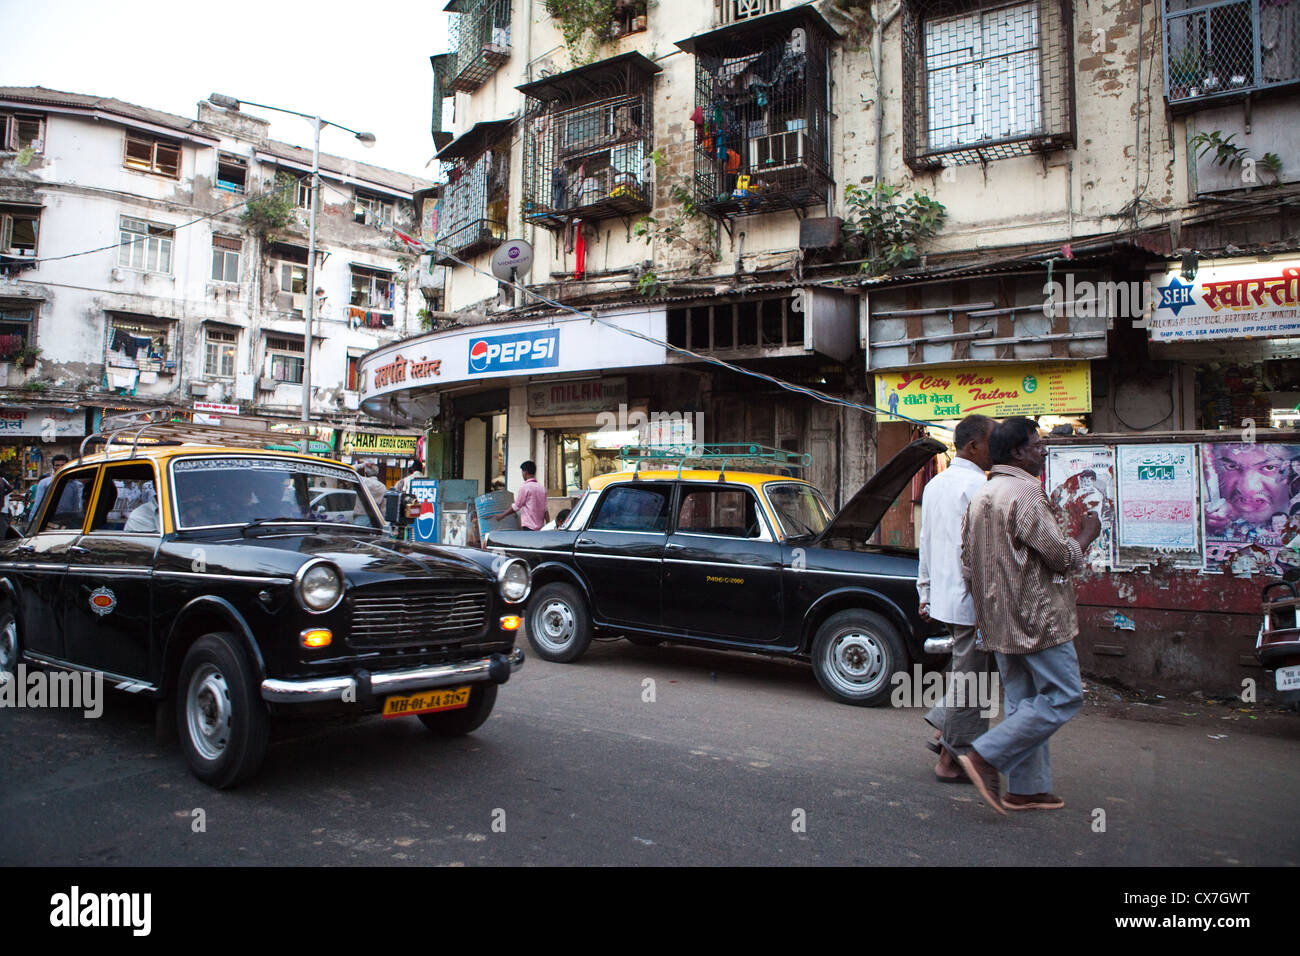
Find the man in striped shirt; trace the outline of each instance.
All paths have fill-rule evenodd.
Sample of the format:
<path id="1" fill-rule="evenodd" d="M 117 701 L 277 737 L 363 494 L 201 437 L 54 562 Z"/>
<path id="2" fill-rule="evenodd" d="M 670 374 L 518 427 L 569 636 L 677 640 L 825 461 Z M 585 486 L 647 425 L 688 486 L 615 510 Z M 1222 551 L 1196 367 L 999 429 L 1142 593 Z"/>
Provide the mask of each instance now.
<path id="1" fill-rule="evenodd" d="M 1061 808 L 1065 802 L 1052 793 L 1048 740 L 1082 706 L 1082 686 L 1073 641 L 1078 631 L 1074 590 L 1069 575 L 1083 570 L 1083 555 L 1101 530 L 1097 514 L 1089 512 L 1075 537 L 1066 536 L 1041 483 L 1046 447 L 1035 422 L 1025 418 L 1008 418 L 995 428 L 989 442 L 993 466 L 988 481 L 971 499 L 963 529 L 962 566 L 975 604 L 976 618 L 985 648 L 995 653 L 1004 691 L 1004 721 L 975 739 L 969 752 L 958 757 L 961 766 L 986 801 L 997 811 Z M 999 770 L 1008 776 L 1007 794 L 1000 798 Z"/>

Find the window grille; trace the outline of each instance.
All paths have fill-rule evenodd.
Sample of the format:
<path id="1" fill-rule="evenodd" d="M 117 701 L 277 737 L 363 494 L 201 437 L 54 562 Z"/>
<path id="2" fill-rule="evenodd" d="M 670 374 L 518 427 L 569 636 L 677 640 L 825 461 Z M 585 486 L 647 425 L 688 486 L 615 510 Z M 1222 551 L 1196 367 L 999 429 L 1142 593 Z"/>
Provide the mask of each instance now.
<path id="1" fill-rule="evenodd" d="M 444 9 L 451 13 L 449 31 L 455 62 L 447 89 L 451 92 L 473 92 L 482 86 L 508 58 L 510 53 L 511 0 L 451 0 Z"/>
<path id="2" fill-rule="evenodd" d="M 204 372 L 206 376 L 230 379 L 235 377 L 235 365 L 238 336 L 238 331 L 208 326 L 205 335 L 205 347 Z"/>
<path id="3" fill-rule="evenodd" d="M 463 257 L 470 256 L 494 247 L 505 239 L 508 216 L 509 151 L 509 121 L 495 121 L 478 125 L 438 154 L 440 160 L 455 162 L 448 170 L 447 181 L 439 208 L 435 242 L 442 249 Z"/>
<path id="4" fill-rule="evenodd" d="M 1209 2 L 1190 0 L 1165 0 L 1164 21 L 1165 92 L 1170 105 L 1193 105 L 1208 99 L 1217 100 L 1300 83 L 1300 0 L 1241 0 L 1237 2 Z"/>
<path id="5" fill-rule="evenodd" d="M 1071 5 L 1065 0 L 1036 0 L 1002 5 L 921 0 L 907 0 L 902 17 L 904 77 L 904 144 L 907 163 L 914 169 L 934 169 L 942 166 L 981 162 L 1068 147 L 1074 144 L 1074 106 Z"/>
<path id="6" fill-rule="evenodd" d="M 779 10 L 781 5 L 779 0 L 714 0 L 715 8 L 715 22 L 720 26 L 764 15 Z"/>
<path id="7" fill-rule="evenodd" d="M 695 183 L 697 200 L 708 214 L 722 219 L 783 209 L 798 209 L 826 202 L 832 180 L 829 161 L 828 126 L 828 61 L 831 43 L 837 36 L 820 15 L 807 5 L 721 28 L 677 45 L 696 56 L 696 109 L 692 117 L 695 141 Z"/>
<path id="8" fill-rule="evenodd" d="M 522 87 L 529 103 L 524 122 L 524 146 L 523 219 L 557 229 L 573 218 L 594 220 L 647 213 L 653 206 L 653 81 L 661 68 L 639 53 L 628 53 L 591 66 L 548 77 Z"/>

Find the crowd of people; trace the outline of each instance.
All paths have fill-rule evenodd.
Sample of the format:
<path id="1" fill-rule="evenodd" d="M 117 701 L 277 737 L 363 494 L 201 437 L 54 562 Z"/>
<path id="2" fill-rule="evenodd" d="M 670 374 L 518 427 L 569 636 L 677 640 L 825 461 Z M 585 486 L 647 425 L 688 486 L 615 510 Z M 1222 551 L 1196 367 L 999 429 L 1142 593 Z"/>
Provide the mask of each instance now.
<path id="1" fill-rule="evenodd" d="M 1046 446 L 1035 421 L 1013 417 L 1000 422 L 973 414 L 959 422 L 954 438 L 957 453 L 951 465 L 928 483 L 923 493 L 918 590 L 921 616 L 945 624 L 954 642 L 944 701 L 925 715 L 936 733 L 926 744 L 941 756 L 934 772 L 941 782 L 969 781 L 996 812 L 1060 809 L 1065 801 L 1052 792 L 1049 740 L 1078 711 L 1083 702 L 1082 683 L 1073 641 L 1079 632 L 1072 575 L 1083 571 L 1085 551 L 1102 530 L 1098 514 L 1089 511 L 1073 536 L 1067 534 L 1060 509 L 1051 503 L 1042 483 Z M 1001 683 L 1003 721 L 990 728 L 991 703 L 969 689 L 995 687 Z M 1003 793 L 1000 773 L 1008 779 Z"/>

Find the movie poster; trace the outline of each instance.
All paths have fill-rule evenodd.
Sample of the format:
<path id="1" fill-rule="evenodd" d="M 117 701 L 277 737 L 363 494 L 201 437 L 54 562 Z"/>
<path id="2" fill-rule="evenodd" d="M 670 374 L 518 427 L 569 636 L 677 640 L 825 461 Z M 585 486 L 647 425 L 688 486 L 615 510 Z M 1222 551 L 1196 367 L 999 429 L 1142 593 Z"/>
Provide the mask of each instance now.
<path id="1" fill-rule="evenodd" d="M 1103 446 L 1061 446 L 1050 448 L 1047 463 L 1047 489 L 1051 500 L 1066 515 L 1066 533 L 1071 536 L 1077 534 L 1084 516 L 1089 512 L 1096 513 L 1101 523 L 1101 531 L 1085 556 L 1085 564 L 1097 571 L 1112 566 L 1115 523 L 1115 492 L 1114 449 Z"/>
<path id="2" fill-rule="evenodd" d="M 1147 561 L 1165 556 L 1173 557 L 1180 564 L 1201 562 L 1196 446 L 1188 444 L 1118 445 L 1117 488 L 1118 522 L 1117 555 L 1120 563 Z"/>
<path id="3" fill-rule="evenodd" d="M 1300 445 L 1253 443 L 1209 443 L 1202 445 L 1203 508 L 1207 566 L 1242 576 L 1261 574 L 1280 576 L 1287 567 L 1300 567 Z"/>

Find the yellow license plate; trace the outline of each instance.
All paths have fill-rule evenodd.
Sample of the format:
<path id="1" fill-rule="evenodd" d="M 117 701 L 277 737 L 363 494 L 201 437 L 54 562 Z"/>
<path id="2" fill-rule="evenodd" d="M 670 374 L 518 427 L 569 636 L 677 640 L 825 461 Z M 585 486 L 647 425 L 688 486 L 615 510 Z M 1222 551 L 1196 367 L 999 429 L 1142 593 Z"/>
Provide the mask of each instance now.
<path id="1" fill-rule="evenodd" d="M 382 713 L 383 717 L 407 716 L 424 713 L 464 708 L 469 704 L 471 686 L 435 689 L 414 694 L 389 696 L 385 701 Z"/>

